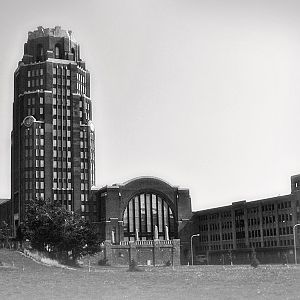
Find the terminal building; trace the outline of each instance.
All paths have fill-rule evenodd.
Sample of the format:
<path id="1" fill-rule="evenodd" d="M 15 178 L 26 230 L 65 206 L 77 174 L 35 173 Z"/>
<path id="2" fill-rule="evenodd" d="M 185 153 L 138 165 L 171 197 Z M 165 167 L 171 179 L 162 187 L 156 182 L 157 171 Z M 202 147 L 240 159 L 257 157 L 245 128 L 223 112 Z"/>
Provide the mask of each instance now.
<path id="1" fill-rule="evenodd" d="M 66 209 L 80 213 L 82 217 L 95 224 L 100 238 L 105 244 L 106 258 L 113 264 L 127 264 L 129 259 L 134 259 L 139 263 L 160 265 L 169 262 L 187 264 L 191 262 L 217 264 L 224 263 L 248 263 L 250 254 L 255 251 L 260 262 L 293 262 L 293 227 L 300 222 L 300 174 L 291 178 L 291 195 L 282 196 L 250 202 L 240 201 L 228 206 L 205 210 L 192 213 L 189 190 L 174 186 L 160 179 L 152 177 L 140 177 L 121 184 L 116 184 L 98 189 L 95 186 L 95 133 L 92 121 L 92 102 L 90 94 L 90 74 L 80 54 L 80 46 L 74 38 L 72 33 L 57 26 L 53 28 L 40 28 L 28 34 L 28 39 L 24 46 L 24 54 L 14 74 L 13 128 L 11 134 L 11 200 L 0 200 L 0 220 L 11 224 L 14 231 L 24 219 L 24 203 L 29 199 L 40 197 L 60 202 Z"/>
<path id="2" fill-rule="evenodd" d="M 189 237 L 193 234 L 200 234 L 193 238 L 194 256 L 195 261 L 199 263 L 219 264 L 238 263 L 248 263 L 252 253 L 255 251 L 257 258 L 263 263 L 294 263 L 294 242 L 293 227 L 300 222 L 300 175 L 291 176 L 291 194 L 282 196 L 248 202 L 244 201 L 235 202 L 228 206 L 215 208 L 194 212 L 189 224 L 185 230 L 190 231 Z M 296 238 L 297 250 L 300 246 L 299 233 Z M 298 260 L 300 254 L 298 250 Z"/>

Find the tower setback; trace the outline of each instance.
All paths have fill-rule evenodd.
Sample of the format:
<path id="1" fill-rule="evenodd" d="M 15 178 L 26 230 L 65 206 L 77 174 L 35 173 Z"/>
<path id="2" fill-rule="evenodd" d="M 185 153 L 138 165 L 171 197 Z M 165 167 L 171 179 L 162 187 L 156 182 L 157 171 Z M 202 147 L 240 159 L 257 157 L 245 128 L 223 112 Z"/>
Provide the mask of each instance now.
<path id="1" fill-rule="evenodd" d="M 73 211 L 80 211 L 87 219 L 94 210 L 94 204 L 89 202 L 91 189 L 95 184 L 95 142 L 94 127 L 92 121 L 92 102 L 90 96 L 90 74 L 80 56 L 80 46 L 74 39 L 71 31 L 64 30 L 57 26 L 53 28 L 46 28 L 40 27 L 36 30 L 28 33 L 28 39 L 24 46 L 24 54 L 14 74 L 13 129 L 11 135 L 12 166 L 11 191 L 13 223 L 15 227 L 24 219 L 24 203 L 29 199 L 37 197 L 58 201 L 66 208 Z"/>

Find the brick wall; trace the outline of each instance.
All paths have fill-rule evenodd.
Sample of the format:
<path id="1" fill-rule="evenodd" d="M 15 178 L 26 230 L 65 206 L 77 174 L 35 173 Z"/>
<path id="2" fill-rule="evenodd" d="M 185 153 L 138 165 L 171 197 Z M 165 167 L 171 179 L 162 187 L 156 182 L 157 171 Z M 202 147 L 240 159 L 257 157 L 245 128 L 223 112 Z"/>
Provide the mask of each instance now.
<path id="1" fill-rule="evenodd" d="M 110 265 L 128 265 L 130 260 L 134 260 L 140 265 L 149 265 L 160 266 L 165 265 L 169 262 L 174 265 L 180 265 L 180 240 L 175 239 L 166 241 L 158 240 L 152 241 L 152 240 L 129 242 L 122 242 L 121 245 L 112 245 L 110 241 L 105 241 L 105 257 Z"/>

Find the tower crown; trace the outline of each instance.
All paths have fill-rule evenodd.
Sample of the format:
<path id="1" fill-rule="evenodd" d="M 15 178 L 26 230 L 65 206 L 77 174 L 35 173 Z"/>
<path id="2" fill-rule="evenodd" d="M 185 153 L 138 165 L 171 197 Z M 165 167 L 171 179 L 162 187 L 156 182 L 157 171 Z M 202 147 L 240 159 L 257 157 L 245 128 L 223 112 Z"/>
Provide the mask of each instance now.
<path id="1" fill-rule="evenodd" d="M 49 59 L 59 59 L 80 62 L 80 46 L 75 40 L 72 35 L 72 31 L 63 29 L 59 26 L 55 26 L 54 28 L 44 28 L 40 25 L 36 30 L 28 32 L 28 39 L 24 46 L 24 54 L 22 62 L 26 64 L 34 63 L 48 60 Z"/>

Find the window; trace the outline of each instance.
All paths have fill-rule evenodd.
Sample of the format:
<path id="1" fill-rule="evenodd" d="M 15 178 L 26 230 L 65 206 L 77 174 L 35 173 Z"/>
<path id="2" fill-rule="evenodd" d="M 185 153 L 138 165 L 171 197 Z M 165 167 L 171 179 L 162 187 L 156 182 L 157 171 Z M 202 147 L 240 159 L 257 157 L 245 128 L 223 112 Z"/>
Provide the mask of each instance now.
<path id="1" fill-rule="evenodd" d="M 37 52 L 36 59 L 37 61 L 41 61 L 43 57 L 43 48 L 42 44 L 38 44 L 37 47 Z"/>
<path id="2" fill-rule="evenodd" d="M 137 230 L 139 233 L 139 237 L 146 239 L 154 239 L 155 232 L 157 230 L 158 238 L 165 239 L 167 235 L 166 230 L 168 227 L 168 232 L 169 238 L 175 238 L 175 223 L 174 216 L 172 210 L 164 199 L 158 195 L 154 194 L 147 193 L 143 193 L 136 196 L 130 200 L 123 214 L 124 236 L 128 238 L 134 238 Z"/>
<path id="3" fill-rule="evenodd" d="M 58 44 L 56 44 L 55 47 L 54 55 L 56 59 L 58 59 L 62 58 L 61 55 L 61 46 Z"/>

